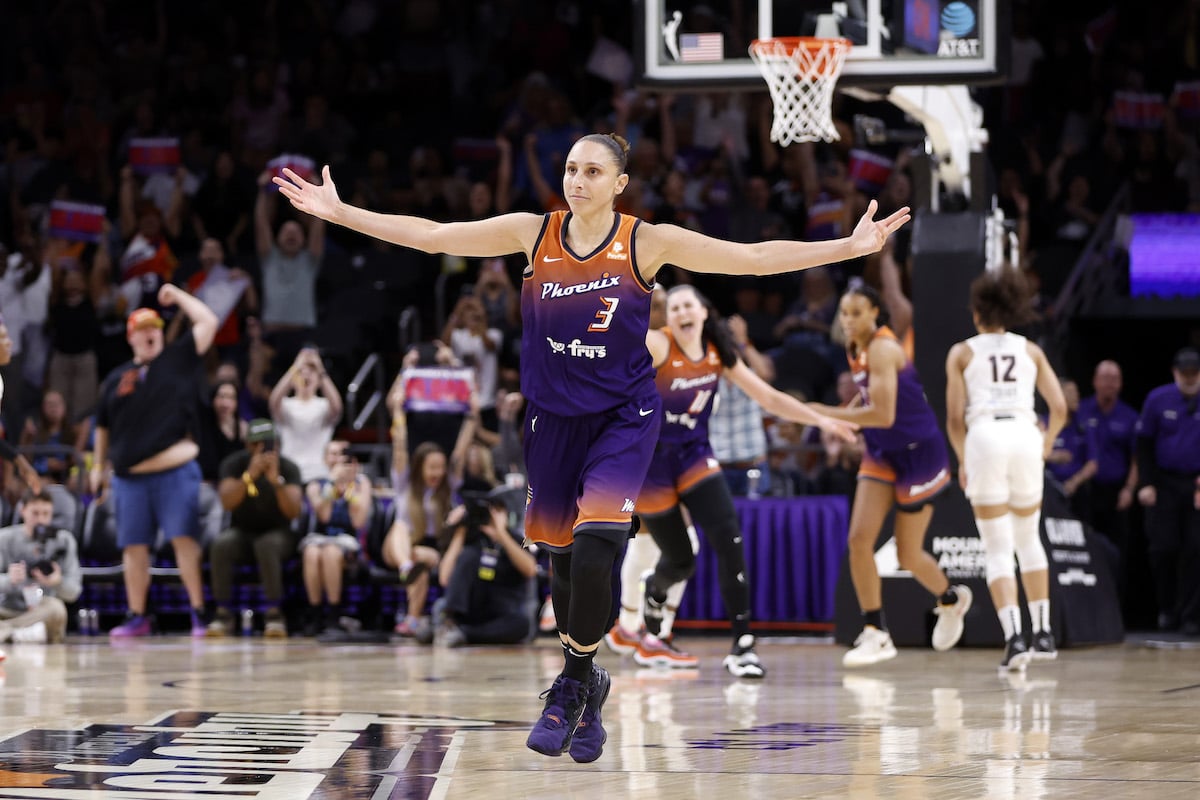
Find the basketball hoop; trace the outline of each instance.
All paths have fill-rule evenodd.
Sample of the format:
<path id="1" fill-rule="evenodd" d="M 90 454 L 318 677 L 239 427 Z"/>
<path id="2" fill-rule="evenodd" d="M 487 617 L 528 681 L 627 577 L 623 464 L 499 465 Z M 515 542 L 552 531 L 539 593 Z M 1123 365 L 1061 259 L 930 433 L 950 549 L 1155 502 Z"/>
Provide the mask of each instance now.
<path id="1" fill-rule="evenodd" d="M 774 106 L 771 140 L 785 147 L 793 142 L 816 141 L 835 141 L 840 138 L 832 121 L 831 112 L 833 93 L 845 59 L 853 43 L 844 38 L 780 37 L 752 41 L 749 50 L 751 58 L 759 68 L 768 85 Z"/>

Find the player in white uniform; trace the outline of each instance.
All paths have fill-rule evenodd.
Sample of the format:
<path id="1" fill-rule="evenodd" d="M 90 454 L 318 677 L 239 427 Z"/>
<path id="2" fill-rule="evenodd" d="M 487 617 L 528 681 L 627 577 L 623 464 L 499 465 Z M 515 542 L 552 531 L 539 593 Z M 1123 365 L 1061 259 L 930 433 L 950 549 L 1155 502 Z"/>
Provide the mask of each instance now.
<path id="1" fill-rule="evenodd" d="M 1053 659 L 1057 654 L 1050 625 L 1048 563 L 1038 532 L 1043 491 L 1044 461 L 1066 420 L 1066 403 L 1057 378 L 1041 348 L 1007 329 L 1025 320 L 1030 305 L 1025 283 L 1019 272 L 1009 267 L 984 273 L 971 284 L 970 305 L 978 335 L 953 345 L 947 358 L 947 432 L 959 461 L 959 479 L 972 508 L 986 553 L 986 580 L 1006 638 L 1001 670 L 1021 670 L 1033 658 Z M 1019 562 L 1033 630 L 1031 643 L 1023 637 L 1013 557 Z M 1034 409 L 1035 388 L 1049 408 L 1049 424 L 1041 430 Z"/>

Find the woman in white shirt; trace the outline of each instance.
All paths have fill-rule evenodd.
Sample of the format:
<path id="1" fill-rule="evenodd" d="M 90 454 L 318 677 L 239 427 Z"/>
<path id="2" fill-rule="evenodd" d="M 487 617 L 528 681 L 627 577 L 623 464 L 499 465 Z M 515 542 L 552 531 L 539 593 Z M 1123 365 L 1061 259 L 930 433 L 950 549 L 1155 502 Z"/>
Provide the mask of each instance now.
<path id="1" fill-rule="evenodd" d="M 272 391 L 269 400 L 270 411 L 280 439 L 280 455 L 295 462 L 300 468 L 302 481 L 306 484 L 315 479 L 330 479 L 328 467 L 324 459 L 325 449 L 332 438 L 335 426 L 342 414 L 343 406 L 339 391 L 328 375 L 317 351 L 306 347 L 299 352 L 294 363 L 281 378 Z"/>

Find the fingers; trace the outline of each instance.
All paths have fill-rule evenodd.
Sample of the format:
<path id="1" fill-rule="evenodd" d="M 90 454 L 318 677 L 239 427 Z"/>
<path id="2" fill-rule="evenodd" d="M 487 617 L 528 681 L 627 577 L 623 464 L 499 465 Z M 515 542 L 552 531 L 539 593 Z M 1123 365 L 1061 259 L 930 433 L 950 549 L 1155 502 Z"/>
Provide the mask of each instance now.
<path id="1" fill-rule="evenodd" d="M 871 199 L 865 212 L 864 216 L 869 219 L 873 220 L 878 208 L 878 204 L 875 199 Z"/>
<path id="2" fill-rule="evenodd" d="M 903 207 L 880 222 L 885 226 L 888 233 L 890 234 L 894 232 L 911 220 L 911 209 L 908 207 Z"/>

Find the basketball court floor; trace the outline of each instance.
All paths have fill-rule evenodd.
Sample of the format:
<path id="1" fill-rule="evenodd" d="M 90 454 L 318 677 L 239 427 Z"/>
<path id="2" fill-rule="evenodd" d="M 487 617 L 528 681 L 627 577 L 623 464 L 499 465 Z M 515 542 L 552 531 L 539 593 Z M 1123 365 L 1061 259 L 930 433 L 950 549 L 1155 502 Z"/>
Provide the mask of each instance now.
<path id="1" fill-rule="evenodd" d="M 1031 665 L 1026 674 L 1001 678 L 995 668 L 1000 651 L 965 649 L 943 654 L 909 648 L 878 667 L 850 672 L 840 664 L 843 649 L 824 640 L 764 639 L 759 650 L 771 672 L 763 682 L 735 681 L 719 667 L 725 640 L 690 636 L 685 644 L 703 657 L 699 671 L 651 672 L 605 652 L 600 659 L 613 675 L 613 691 L 603 713 L 610 736 L 603 756 L 590 766 L 538 755 L 523 746 L 527 730 L 540 711 L 539 694 L 562 665 L 559 648 L 546 638 L 527 648 L 422 648 L 414 644 L 330 646 L 299 638 L 277 643 L 251 638 L 215 642 L 168 636 L 114 646 L 100 636 L 57 646 L 9 645 L 0 700 L 0 798 L 106 798 L 231 800 L 235 798 L 688 798 L 1025 798 L 1200 798 L 1200 651 L 1185 643 L 1136 640 L 1110 647 L 1064 651 L 1056 662 Z"/>

